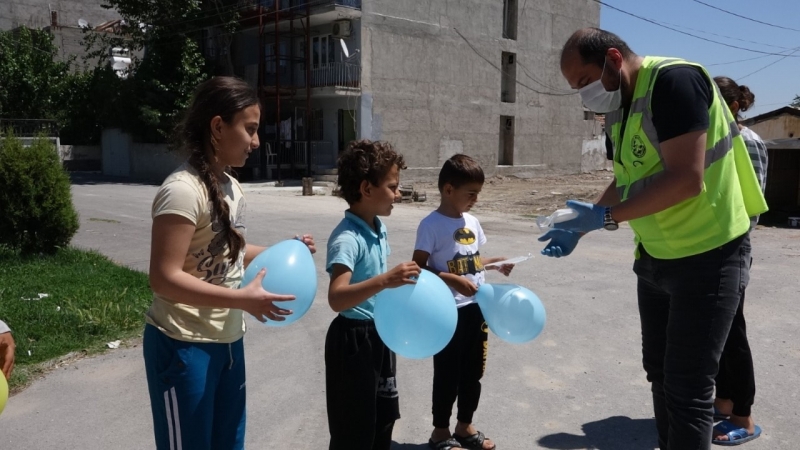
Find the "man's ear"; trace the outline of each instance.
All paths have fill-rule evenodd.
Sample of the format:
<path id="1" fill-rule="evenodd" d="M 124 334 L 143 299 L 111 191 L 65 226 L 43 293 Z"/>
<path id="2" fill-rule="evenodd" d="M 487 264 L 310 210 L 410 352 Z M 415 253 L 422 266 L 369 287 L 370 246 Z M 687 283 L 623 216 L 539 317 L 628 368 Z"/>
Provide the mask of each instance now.
<path id="1" fill-rule="evenodd" d="M 613 69 L 617 71 L 621 70 L 624 59 L 624 57 L 618 49 L 614 48 L 609 48 L 605 56 L 611 61 Z"/>
<path id="2" fill-rule="evenodd" d="M 372 190 L 372 186 L 370 182 L 366 180 L 362 180 L 361 184 L 360 185 L 360 192 L 362 196 L 362 197 L 366 198 L 371 196 Z"/>

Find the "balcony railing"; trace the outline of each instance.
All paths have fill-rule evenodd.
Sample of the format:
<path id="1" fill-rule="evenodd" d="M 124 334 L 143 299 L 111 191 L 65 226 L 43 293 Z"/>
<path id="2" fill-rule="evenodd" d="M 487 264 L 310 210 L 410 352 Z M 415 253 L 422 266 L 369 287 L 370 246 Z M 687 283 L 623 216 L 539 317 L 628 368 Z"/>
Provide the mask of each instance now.
<path id="1" fill-rule="evenodd" d="M 333 152 L 333 146 L 332 142 L 324 141 L 311 141 L 311 163 L 312 167 L 327 166 L 334 166 L 336 162 L 336 158 Z M 294 145 L 294 164 L 299 165 L 307 165 L 307 142 L 296 141 Z"/>
<path id="2" fill-rule="evenodd" d="M 325 66 L 317 68 L 311 70 L 311 77 L 310 83 L 312 88 L 325 87 L 339 87 L 356 88 L 360 87 L 360 81 L 361 69 L 360 65 L 337 62 L 335 63 L 330 63 Z M 288 69 L 282 68 L 278 76 L 282 88 L 286 88 L 290 86 L 302 89 L 306 87 L 305 74 L 301 68 L 297 67 L 294 72 L 294 83 Z M 276 80 L 276 76 L 273 66 L 273 71 L 266 69 L 264 81 L 265 86 L 274 85 Z"/>
<path id="3" fill-rule="evenodd" d="M 0 119 L 0 135 L 10 129 L 14 133 L 16 137 L 35 137 L 42 135 L 49 137 L 55 137 L 59 136 L 59 130 L 55 120 L 39 119 Z"/>
<path id="4" fill-rule="evenodd" d="M 330 86 L 341 87 L 348 87 L 355 88 L 360 87 L 360 78 L 361 70 L 360 65 L 344 63 L 329 63 L 327 66 L 314 69 L 311 72 L 311 87 L 326 87 Z"/>

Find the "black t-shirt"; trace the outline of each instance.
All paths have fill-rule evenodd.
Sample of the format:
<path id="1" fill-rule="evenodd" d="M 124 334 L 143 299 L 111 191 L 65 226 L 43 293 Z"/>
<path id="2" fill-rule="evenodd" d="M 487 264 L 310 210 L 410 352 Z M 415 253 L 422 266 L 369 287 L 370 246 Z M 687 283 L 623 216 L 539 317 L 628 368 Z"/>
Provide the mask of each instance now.
<path id="1" fill-rule="evenodd" d="M 687 133 L 707 129 L 709 125 L 709 118 L 708 111 L 713 100 L 713 88 L 701 69 L 687 65 L 674 65 L 659 71 L 653 89 L 651 104 L 654 124 L 660 143 Z M 613 149 L 611 141 L 607 134 L 606 139 L 607 158 L 613 160 Z"/>

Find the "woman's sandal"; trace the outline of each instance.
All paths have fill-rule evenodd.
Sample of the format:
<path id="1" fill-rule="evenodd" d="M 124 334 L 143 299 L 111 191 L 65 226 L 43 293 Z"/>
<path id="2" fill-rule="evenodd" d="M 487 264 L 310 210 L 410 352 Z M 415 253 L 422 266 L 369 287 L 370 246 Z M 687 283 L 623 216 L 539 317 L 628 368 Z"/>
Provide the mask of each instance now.
<path id="1" fill-rule="evenodd" d="M 459 442 L 454 438 L 453 437 L 436 442 L 431 439 L 429 439 L 428 445 L 430 449 L 435 450 L 450 450 L 459 448 L 463 448 L 462 447 Z"/>
<path id="2" fill-rule="evenodd" d="M 458 443 L 463 448 L 470 450 L 484 450 L 483 445 L 486 439 L 485 435 L 479 431 L 472 435 L 467 437 L 463 437 L 458 435 L 453 435 L 454 438 Z M 496 449 L 496 445 L 492 446 L 490 450 Z"/>

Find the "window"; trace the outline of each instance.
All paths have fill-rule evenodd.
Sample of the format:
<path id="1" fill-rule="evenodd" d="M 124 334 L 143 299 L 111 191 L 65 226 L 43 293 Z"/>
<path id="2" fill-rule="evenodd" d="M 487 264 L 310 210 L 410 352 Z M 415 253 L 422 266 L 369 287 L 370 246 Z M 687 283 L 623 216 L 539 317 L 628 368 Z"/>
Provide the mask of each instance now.
<path id="1" fill-rule="evenodd" d="M 514 165 L 514 117 L 510 116 L 500 116 L 499 152 L 498 153 L 498 165 Z"/>
<path id="2" fill-rule="evenodd" d="M 502 52 L 502 56 L 501 67 L 502 71 L 501 76 L 501 102 L 514 103 L 516 100 L 516 54 L 507 52 Z"/>
<path id="3" fill-rule="evenodd" d="M 504 0 L 503 11 L 503 38 L 515 40 L 517 39 L 517 19 L 518 9 L 517 0 Z"/>
<path id="4" fill-rule="evenodd" d="M 325 35 L 323 36 L 316 36 L 312 38 L 311 54 L 312 58 L 312 68 L 316 69 L 326 67 L 335 61 L 335 39 L 329 35 Z"/>

